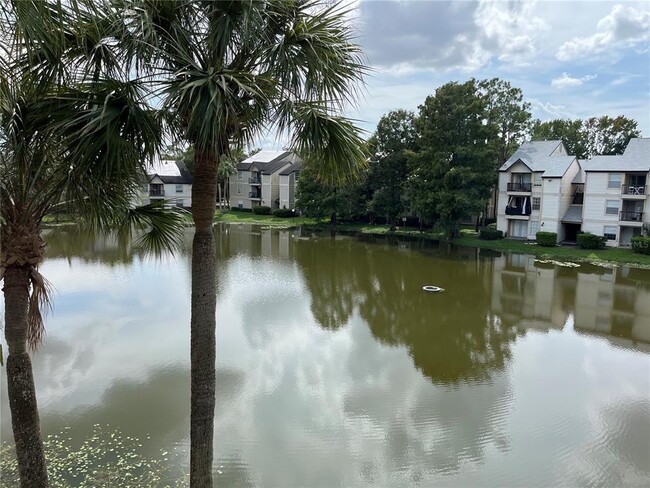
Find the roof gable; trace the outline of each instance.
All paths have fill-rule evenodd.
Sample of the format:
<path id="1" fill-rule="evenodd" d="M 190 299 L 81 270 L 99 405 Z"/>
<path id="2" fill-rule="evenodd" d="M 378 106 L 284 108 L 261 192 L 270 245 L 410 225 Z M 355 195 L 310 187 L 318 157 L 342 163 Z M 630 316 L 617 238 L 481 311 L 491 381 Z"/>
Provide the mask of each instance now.
<path id="1" fill-rule="evenodd" d="M 522 144 L 515 152 L 501 167 L 498 171 L 509 171 L 512 166 L 519 162 L 524 164 L 534 172 L 542 172 L 544 177 L 562 177 L 571 165 L 576 160 L 576 156 L 567 155 L 564 146 L 560 140 L 554 140 L 550 141 L 530 141 Z"/>

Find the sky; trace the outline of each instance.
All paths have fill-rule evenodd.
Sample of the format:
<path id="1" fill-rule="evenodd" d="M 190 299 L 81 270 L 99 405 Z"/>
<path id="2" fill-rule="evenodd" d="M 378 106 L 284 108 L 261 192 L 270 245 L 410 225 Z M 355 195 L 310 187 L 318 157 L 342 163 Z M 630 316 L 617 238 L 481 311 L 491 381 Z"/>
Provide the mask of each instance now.
<path id="1" fill-rule="evenodd" d="M 466 0 L 445 1 L 357 0 L 352 3 L 352 22 L 372 71 L 366 79 L 366 87 L 358 104 L 347 112 L 370 136 L 381 116 L 391 110 L 404 109 L 415 111 L 428 95 L 447 82 L 495 78 L 506 80 L 523 91 L 524 99 L 530 103 L 533 117 L 543 120 L 623 115 L 635 119 L 644 137 L 650 137 L 650 1 L 606 1 Z"/>
<path id="2" fill-rule="evenodd" d="M 366 131 L 373 132 L 380 117 L 391 110 L 403 108 L 414 111 L 438 87 L 448 82 L 498 77 L 521 89 L 526 100 L 531 103 L 533 116 L 542 120 L 558 118 L 584 118 L 603 115 L 623 115 L 636 119 L 643 136 L 650 137 L 650 2 L 495 0 L 461 1 L 388 1 L 362 0 L 354 3 L 354 20 L 359 42 L 363 47 L 373 72 L 368 76 L 364 97 L 349 113 Z"/>

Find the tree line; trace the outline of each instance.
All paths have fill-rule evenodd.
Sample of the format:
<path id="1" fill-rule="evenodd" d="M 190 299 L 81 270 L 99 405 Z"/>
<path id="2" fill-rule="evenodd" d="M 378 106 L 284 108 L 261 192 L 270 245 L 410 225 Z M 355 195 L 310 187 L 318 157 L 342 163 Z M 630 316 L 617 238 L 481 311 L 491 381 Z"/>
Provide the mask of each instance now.
<path id="1" fill-rule="evenodd" d="M 450 237 L 456 237 L 461 222 L 479 214 L 486 215 L 488 201 L 497 184 L 498 169 L 523 142 L 529 140 L 559 139 L 563 141 L 569 153 L 583 159 L 596 155 L 622 154 L 630 138 L 640 136 L 636 121 L 624 116 L 613 117 L 605 116 L 571 120 L 559 119 L 541 122 L 532 118 L 531 105 L 525 101 L 521 90 L 504 80 L 496 79 L 446 83 L 425 99 L 416 112 L 397 110 L 385 114 L 380 120 L 374 133 L 367 142 L 370 157 L 368 167 L 357 180 L 340 187 L 321 181 L 308 163 L 299 180 L 297 206 L 306 216 L 330 217 L 331 221 L 385 221 L 394 229 L 400 218 L 417 218 L 421 227 L 435 225 Z"/>

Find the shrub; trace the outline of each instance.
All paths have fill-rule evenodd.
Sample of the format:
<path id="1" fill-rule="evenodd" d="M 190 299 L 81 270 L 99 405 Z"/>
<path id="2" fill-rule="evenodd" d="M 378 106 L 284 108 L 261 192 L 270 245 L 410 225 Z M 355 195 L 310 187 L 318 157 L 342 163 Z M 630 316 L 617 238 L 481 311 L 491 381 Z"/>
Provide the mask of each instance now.
<path id="1" fill-rule="evenodd" d="M 634 253 L 642 254 L 646 255 L 650 255 L 650 237 L 636 236 L 632 238 L 632 249 Z"/>
<path id="2" fill-rule="evenodd" d="M 294 217 L 295 215 L 294 211 L 290 209 L 282 208 L 284 209 L 277 209 L 273 211 L 273 215 L 277 217 L 287 218 Z"/>
<path id="3" fill-rule="evenodd" d="M 271 213 L 271 208 L 268 206 L 257 206 L 252 208 L 252 210 L 254 214 L 261 215 L 270 215 Z"/>
<path id="4" fill-rule="evenodd" d="M 485 225 L 488 226 L 492 225 L 492 224 L 496 225 L 496 219 L 492 218 L 486 218 L 485 221 Z"/>
<path id="5" fill-rule="evenodd" d="M 605 247 L 605 243 L 606 241 L 604 236 L 600 236 L 589 233 L 579 233 L 577 236 L 577 243 L 580 248 L 585 249 L 601 249 Z"/>
<path id="6" fill-rule="evenodd" d="M 503 238 L 503 232 L 490 227 L 480 228 L 479 238 L 483 240 L 497 240 Z"/>
<path id="7" fill-rule="evenodd" d="M 231 211 L 240 212 L 252 213 L 252 209 L 251 208 L 247 208 L 231 207 Z"/>
<path id="8" fill-rule="evenodd" d="M 555 247 L 557 243 L 557 233 L 551 232 L 545 232 L 541 231 L 536 233 L 536 239 L 537 245 L 544 247 Z"/>

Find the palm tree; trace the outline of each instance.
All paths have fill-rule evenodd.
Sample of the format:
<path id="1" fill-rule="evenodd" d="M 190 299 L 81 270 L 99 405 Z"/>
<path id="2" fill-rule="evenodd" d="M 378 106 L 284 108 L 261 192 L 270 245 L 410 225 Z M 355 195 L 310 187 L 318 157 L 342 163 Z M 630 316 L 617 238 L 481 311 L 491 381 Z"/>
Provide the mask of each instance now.
<path id="1" fill-rule="evenodd" d="M 220 159 L 218 169 L 218 205 L 221 212 L 223 200 L 224 198 L 228 203 L 228 208 L 230 205 L 229 184 L 229 180 L 231 176 L 237 173 L 236 167 L 239 162 L 243 161 L 246 157 L 245 153 L 240 149 L 235 149 L 229 156 L 225 156 Z"/>
<path id="2" fill-rule="evenodd" d="M 319 173 L 323 179 L 342 180 L 354 174 L 366 162 L 360 131 L 341 114 L 345 106 L 354 100 L 365 70 L 359 45 L 354 43 L 347 10 L 325 0 L 219 1 L 114 0 L 112 17 L 121 21 L 118 36 L 141 61 L 137 67 L 150 75 L 167 110 L 172 114 L 177 136 L 195 149 L 192 207 L 195 230 L 192 252 L 190 478 L 193 487 L 211 487 L 214 408 L 215 404 L 216 266 L 213 226 L 217 197 L 218 172 L 222 155 L 229 155 L 231 146 L 247 146 L 260 131 L 274 130 L 289 137 L 293 149 L 319 162 Z"/>
<path id="3" fill-rule="evenodd" d="M 126 71 L 120 70 L 111 48 L 89 43 L 100 32 L 89 28 L 90 11 L 51 3 L 20 0 L 4 12 L 2 27 L 3 50 L 0 64 L 0 280 L 4 280 L 5 316 L 5 336 L 9 350 L 7 361 L 7 387 L 21 483 L 22 487 L 46 487 L 48 483 L 29 348 L 34 350 L 41 341 L 44 331 L 42 311 L 49 303 L 47 282 L 38 270 L 46 250 L 41 231 L 43 218 L 57 206 L 71 209 L 92 228 L 99 230 L 115 229 L 122 238 L 130 238 L 134 228 L 143 231 L 140 243 L 157 252 L 173 244 L 180 228 L 180 216 L 166 211 L 160 206 L 133 207 L 145 168 L 160 147 L 162 134 L 157 114 L 144 104 L 140 84 L 128 79 Z M 83 50 L 94 45 L 90 52 Z"/>

